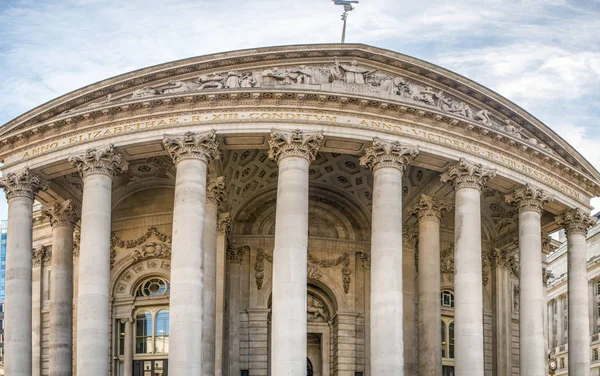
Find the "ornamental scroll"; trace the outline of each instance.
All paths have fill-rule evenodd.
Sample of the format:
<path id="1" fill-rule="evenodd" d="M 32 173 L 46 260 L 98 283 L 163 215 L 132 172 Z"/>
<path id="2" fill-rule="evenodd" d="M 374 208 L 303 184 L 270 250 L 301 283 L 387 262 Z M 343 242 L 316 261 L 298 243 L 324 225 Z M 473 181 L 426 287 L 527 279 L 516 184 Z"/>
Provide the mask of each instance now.
<path id="1" fill-rule="evenodd" d="M 325 260 L 321 260 L 309 254 L 307 258 L 307 274 L 308 278 L 319 279 L 322 277 L 322 273 L 321 268 L 331 268 L 341 266 L 341 274 L 343 283 L 344 293 L 348 294 L 350 287 L 351 279 L 350 256 L 347 252 L 335 259 Z M 255 278 L 257 289 L 261 290 L 264 283 L 264 261 L 266 260 L 273 264 L 272 256 L 267 253 L 262 249 L 258 249 L 257 253 L 256 262 L 254 267 L 255 271 Z"/>
<path id="2" fill-rule="evenodd" d="M 126 249 L 135 249 L 130 254 L 134 262 L 136 262 L 150 258 L 163 258 L 170 259 L 171 255 L 171 247 L 172 237 L 160 232 L 154 227 L 150 227 L 141 237 L 131 240 L 122 240 L 113 232 L 111 236 L 111 252 L 110 250 L 111 268 L 113 266 L 117 248 Z"/>

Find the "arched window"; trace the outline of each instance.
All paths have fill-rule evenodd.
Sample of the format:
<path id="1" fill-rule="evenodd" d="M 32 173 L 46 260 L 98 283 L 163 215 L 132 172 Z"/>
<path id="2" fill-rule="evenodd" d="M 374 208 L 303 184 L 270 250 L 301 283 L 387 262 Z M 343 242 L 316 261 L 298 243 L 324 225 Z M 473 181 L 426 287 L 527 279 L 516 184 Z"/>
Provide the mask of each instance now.
<path id="1" fill-rule="evenodd" d="M 154 277 L 146 280 L 140 284 L 136 292 L 136 297 L 154 297 L 159 296 L 166 295 L 170 293 L 170 284 L 167 280 L 158 277 Z"/>
<path id="2" fill-rule="evenodd" d="M 446 333 L 446 325 L 444 321 L 441 321 L 441 329 L 442 349 L 442 358 L 446 358 L 446 352 L 447 354 L 446 348 L 447 344 Z"/>
<path id="3" fill-rule="evenodd" d="M 169 310 L 161 310 L 156 314 L 155 319 L 155 353 L 169 353 Z"/>
<path id="4" fill-rule="evenodd" d="M 135 351 L 136 354 L 149 354 L 153 353 L 152 342 L 152 315 L 148 312 L 141 312 L 136 315 L 136 325 L 135 327 L 136 331 L 135 336 L 136 340 Z"/>
<path id="5" fill-rule="evenodd" d="M 442 307 L 453 308 L 454 308 L 454 296 L 452 292 L 448 290 L 444 290 L 442 291 L 441 292 L 441 303 Z"/>

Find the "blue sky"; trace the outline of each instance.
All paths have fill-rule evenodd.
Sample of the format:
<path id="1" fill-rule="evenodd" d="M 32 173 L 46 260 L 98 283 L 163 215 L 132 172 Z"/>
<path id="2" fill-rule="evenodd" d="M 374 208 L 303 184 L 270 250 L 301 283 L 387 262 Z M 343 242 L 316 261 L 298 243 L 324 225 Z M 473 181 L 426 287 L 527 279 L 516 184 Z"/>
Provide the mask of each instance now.
<path id="1" fill-rule="evenodd" d="M 271 45 L 338 42 L 341 30 L 340 9 L 327 0 L 168 0 L 0 0 L 0 125 L 22 113 L 51 99 L 91 83 L 139 68 L 173 60 L 216 52 Z M 600 0 L 571 1 L 537 0 L 524 1 L 502 0 L 409 1 L 401 0 L 362 0 L 357 9 L 349 15 L 347 41 L 364 43 L 393 50 L 437 64 L 466 76 L 494 90 L 515 102 L 551 127 L 600 169 L 600 37 Z M 0 199 L 0 218 L 6 218 L 6 203 Z M 600 209 L 600 198 L 593 204 Z"/>

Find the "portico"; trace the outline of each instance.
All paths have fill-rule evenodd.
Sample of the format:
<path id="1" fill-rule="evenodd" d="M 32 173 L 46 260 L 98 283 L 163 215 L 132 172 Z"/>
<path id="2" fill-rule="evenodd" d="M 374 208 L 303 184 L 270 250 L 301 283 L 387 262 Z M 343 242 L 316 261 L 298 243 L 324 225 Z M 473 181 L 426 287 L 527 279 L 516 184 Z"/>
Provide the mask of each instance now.
<path id="1" fill-rule="evenodd" d="M 7 267 L 6 336 L 7 375 L 245 375 L 302 376 L 307 375 L 515 375 L 544 375 L 547 370 L 543 322 L 542 235 L 565 227 L 569 237 L 569 268 L 585 268 L 585 249 L 579 245 L 591 223 L 588 200 L 600 192 L 600 174 L 551 130 L 498 95 L 448 71 L 408 57 L 362 45 L 264 48 L 261 59 L 249 51 L 193 59 L 171 68 L 150 67 L 141 85 L 126 77 L 113 78 L 108 89 L 91 86 L 7 124 L 0 133 L 0 154 L 4 160 L 2 185 L 9 200 L 9 238 Z M 575 278 L 569 280 L 570 347 L 583 349 L 589 339 L 589 323 L 577 319 L 587 306 L 588 286 Z M 582 372 L 590 365 L 571 349 L 569 362 Z M 352 80 L 331 70 L 358 66 Z M 36 246 L 45 246 L 44 254 L 30 252 Z M 504 350 L 517 347 L 519 356 Z"/>

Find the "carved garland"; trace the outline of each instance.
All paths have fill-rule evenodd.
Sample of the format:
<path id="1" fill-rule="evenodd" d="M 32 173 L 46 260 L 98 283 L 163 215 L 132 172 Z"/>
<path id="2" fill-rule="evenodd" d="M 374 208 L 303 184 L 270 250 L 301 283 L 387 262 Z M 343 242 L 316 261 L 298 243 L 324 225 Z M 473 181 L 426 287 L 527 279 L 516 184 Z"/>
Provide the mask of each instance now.
<path id="1" fill-rule="evenodd" d="M 345 253 L 336 259 L 324 260 L 320 260 L 309 254 L 307 257 L 307 274 L 308 278 L 319 279 L 322 277 L 322 271 L 318 268 L 332 268 L 342 265 L 341 272 L 343 282 L 343 286 L 345 294 L 348 294 L 350 287 L 351 280 L 350 257 L 348 253 Z M 273 257 L 260 248 L 257 252 L 255 267 L 255 279 L 258 291 L 262 289 L 264 281 L 264 261 L 266 260 L 273 264 Z M 360 252 L 356 252 L 361 254 L 361 258 L 364 264 L 366 262 L 371 262 L 367 254 Z"/>
<path id="2" fill-rule="evenodd" d="M 140 247 L 131 253 L 131 256 L 134 262 L 137 262 L 149 258 L 171 258 L 171 249 L 172 237 L 160 232 L 154 227 L 150 227 L 141 237 L 131 240 L 122 240 L 113 232 L 111 235 L 111 243 L 110 258 L 111 268 L 113 266 L 116 254 L 116 248 L 132 249 L 133 248 Z M 146 242 L 152 237 L 157 239 L 163 243 L 151 242 Z"/>

